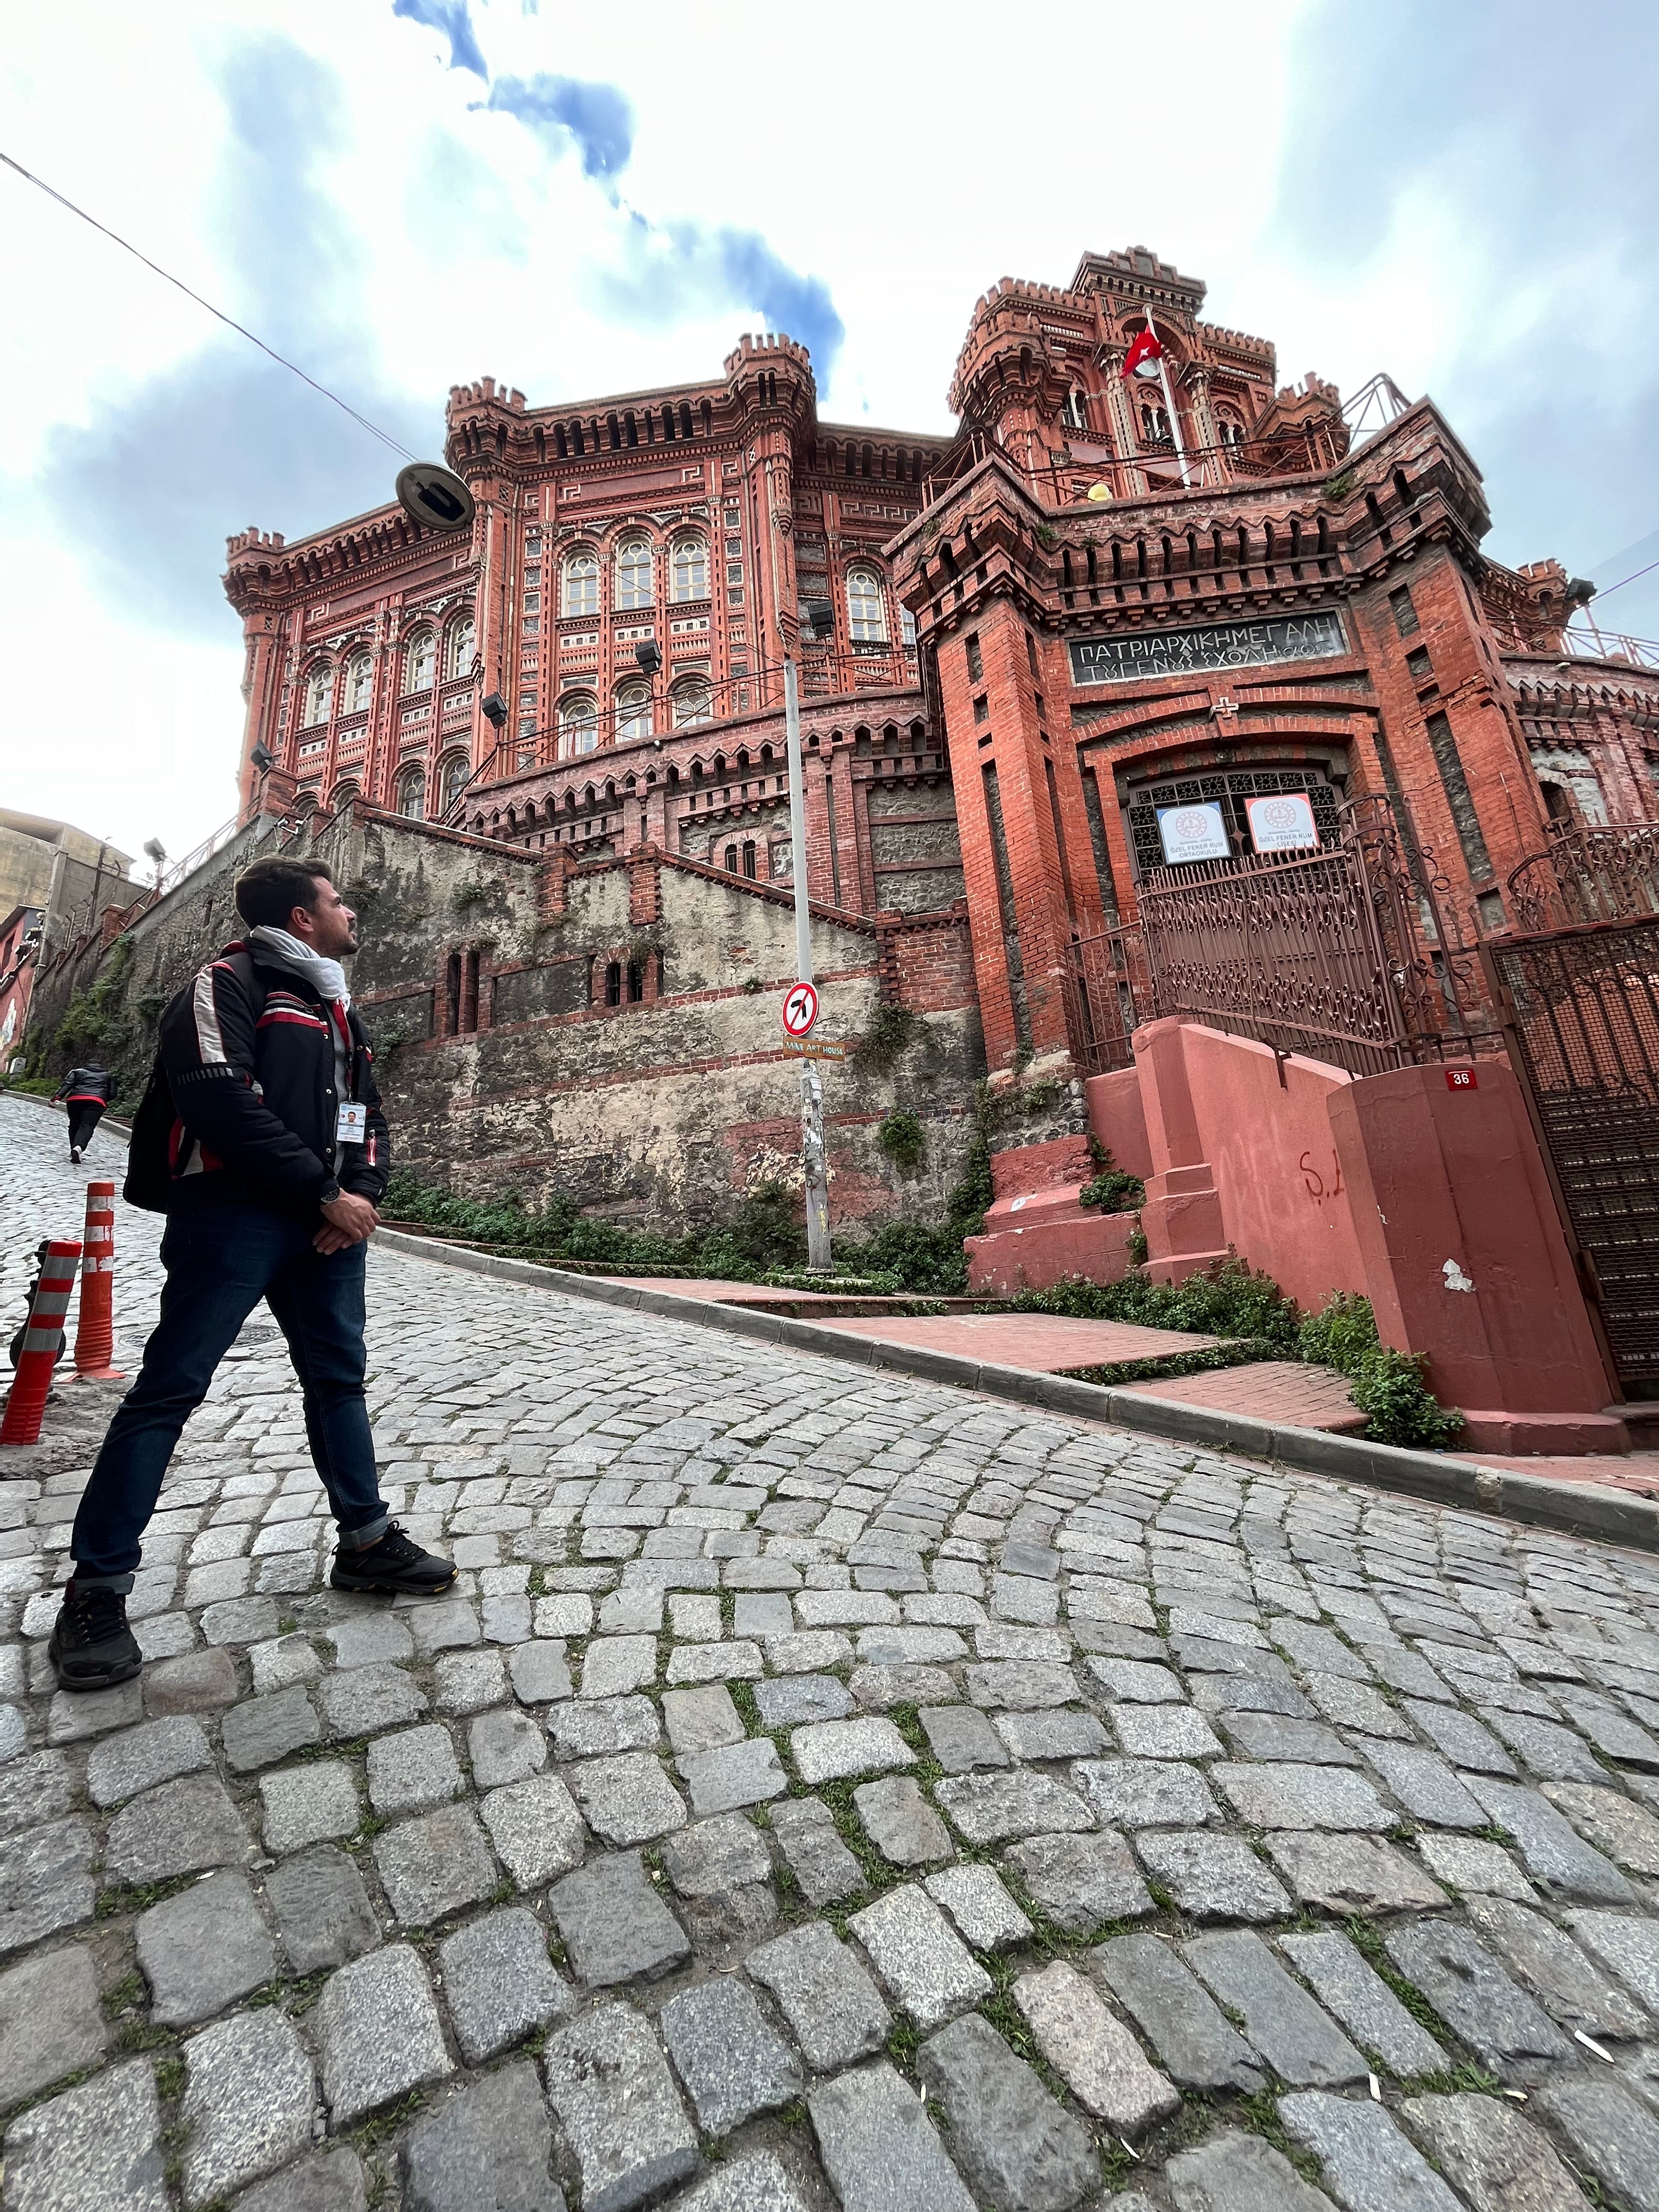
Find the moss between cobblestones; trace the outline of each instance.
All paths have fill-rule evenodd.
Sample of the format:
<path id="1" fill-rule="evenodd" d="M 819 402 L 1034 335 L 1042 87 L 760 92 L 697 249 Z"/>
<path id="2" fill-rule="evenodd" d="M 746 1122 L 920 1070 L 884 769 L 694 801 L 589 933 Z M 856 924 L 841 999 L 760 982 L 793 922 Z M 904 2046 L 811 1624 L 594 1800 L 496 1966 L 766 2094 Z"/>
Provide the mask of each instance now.
<path id="1" fill-rule="evenodd" d="M 1506 2096 L 1503 2084 L 1486 2069 L 1472 2063 L 1461 2063 L 1449 2069 L 1406 2079 L 1400 2083 L 1404 2095 L 1448 2095 L 1462 2093 L 1480 2094 L 1501 2099 Z M 1372 2059 L 1373 2070 L 1382 2074 L 1389 2071 L 1380 2062 Z"/>
<path id="2" fill-rule="evenodd" d="M 100 1920 L 127 1914 L 137 1914 L 192 1887 L 202 1877 L 199 1872 L 191 1872 L 149 1885 L 113 1885 L 98 1892 L 94 1907 L 94 1917 Z"/>
<path id="3" fill-rule="evenodd" d="M 1309 2150 L 1289 2136 L 1279 2120 L 1276 2099 L 1289 2093 L 1288 2086 L 1273 2076 L 1266 2090 L 1237 2099 L 1235 2109 L 1243 2126 L 1263 2137 L 1294 2166 L 1305 2179 L 1318 2185 L 1322 2170 L 1319 2160 Z"/>
<path id="4" fill-rule="evenodd" d="M 1351 1942 L 1418 2023 L 1445 2048 L 1456 2051 L 1463 2046 L 1425 1994 L 1399 1971 L 1388 1954 L 1378 1929 L 1371 1923 L 1353 1917 L 1344 1923 L 1344 1930 Z"/>

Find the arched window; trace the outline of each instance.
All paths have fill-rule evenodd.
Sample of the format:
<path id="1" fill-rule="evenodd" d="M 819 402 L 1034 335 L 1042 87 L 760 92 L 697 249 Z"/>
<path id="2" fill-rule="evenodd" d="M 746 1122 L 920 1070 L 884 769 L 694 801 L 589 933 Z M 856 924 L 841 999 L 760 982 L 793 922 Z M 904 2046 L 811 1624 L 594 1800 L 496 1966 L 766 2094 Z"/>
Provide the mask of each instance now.
<path id="1" fill-rule="evenodd" d="M 1148 404 L 1140 410 L 1143 434 L 1146 441 L 1152 444 L 1169 442 L 1171 438 L 1169 416 L 1162 406 Z"/>
<path id="2" fill-rule="evenodd" d="M 331 797 L 331 805 L 333 811 L 338 812 L 351 805 L 360 795 L 358 784 L 353 780 L 345 780 L 337 785 Z"/>
<path id="3" fill-rule="evenodd" d="M 348 666 L 345 692 L 345 711 L 349 712 L 366 710 L 370 704 L 373 679 L 373 660 L 369 653 L 364 651 L 353 654 Z"/>
<path id="4" fill-rule="evenodd" d="M 708 595 L 709 586 L 708 544 L 701 537 L 687 536 L 675 541 L 672 550 L 672 596 L 676 601 L 703 599 Z"/>
<path id="5" fill-rule="evenodd" d="M 458 799 L 469 775 L 469 761 L 465 752 L 450 755 L 441 764 L 440 770 L 440 812 L 447 815 Z"/>
<path id="6" fill-rule="evenodd" d="M 653 732 L 652 695 L 648 684 L 638 683 L 626 685 L 617 695 L 617 735 L 618 743 L 628 743 L 650 737 Z"/>
<path id="7" fill-rule="evenodd" d="M 745 878 L 754 881 L 757 878 L 757 848 L 754 841 L 744 841 L 742 848 L 742 873 Z"/>
<path id="8" fill-rule="evenodd" d="M 562 567 L 562 611 L 565 616 L 596 616 L 599 611 L 599 564 L 596 555 L 587 548 L 569 554 Z"/>
<path id="9" fill-rule="evenodd" d="M 707 678 L 693 677 L 680 680 L 670 694 L 673 726 L 678 728 L 696 726 L 712 720 L 712 690 Z"/>
<path id="10" fill-rule="evenodd" d="M 396 809 L 400 816 L 414 820 L 422 820 L 425 783 L 425 771 L 420 765 L 415 765 L 399 774 L 396 788 Z"/>
<path id="11" fill-rule="evenodd" d="M 884 599 L 879 578 L 872 569 L 859 568 L 848 572 L 847 588 L 850 635 L 854 642 L 883 642 L 888 638 Z"/>
<path id="12" fill-rule="evenodd" d="M 429 689 L 434 681 L 436 656 L 435 634 L 429 629 L 421 629 L 410 638 L 405 649 L 404 692 L 413 693 Z"/>
<path id="13" fill-rule="evenodd" d="M 1218 432 L 1220 441 L 1224 447 L 1237 447 L 1244 443 L 1244 435 L 1243 425 L 1224 414 L 1218 420 Z"/>
<path id="14" fill-rule="evenodd" d="M 561 756 L 566 757 L 593 751 L 598 740 L 598 705 L 592 694 L 576 693 L 561 700 L 558 709 Z"/>
<path id="15" fill-rule="evenodd" d="M 334 670 L 331 662 L 320 661 L 313 665 L 307 678 L 305 697 L 304 726 L 308 726 L 325 722 L 329 717 L 333 697 Z"/>
<path id="16" fill-rule="evenodd" d="M 450 678 L 465 677 L 470 672 L 475 652 L 476 627 L 473 617 L 467 613 L 454 622 L 448 634 L 447 673 Z"/>
<path id="17" fill-rule="evenodd" d="M 630 538 L 619 545 L 616 553 L 616 609 L 620 611 L 649 608 L 653 604 L 652 550 L 648 540 Z"/>

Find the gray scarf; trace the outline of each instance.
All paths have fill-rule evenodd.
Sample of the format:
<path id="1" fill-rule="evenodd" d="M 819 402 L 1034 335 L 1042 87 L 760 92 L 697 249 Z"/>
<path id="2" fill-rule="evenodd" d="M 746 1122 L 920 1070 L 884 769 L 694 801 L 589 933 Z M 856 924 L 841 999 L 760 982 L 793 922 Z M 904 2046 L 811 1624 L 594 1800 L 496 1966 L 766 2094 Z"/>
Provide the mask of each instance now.
<path id="1" fill-rule="evenodd" d="M 351 1000 L 341 963 L 321 955 L 283 929 L 263 924 L 250 932 L 250 942 L 275 963 L 308 980 L 324 999 L 349 1012 Z M 336 1097 L 343 1102 L 349 1095 L 349 1042 L 337 1024 L 331 1023 L 336 1070 Z"/>
<path id="2" fill-rule="evenodd" d="M 261 925 L 251 931 L 250 941 L 270 955 L 275 962 L 306 977 L 325 1000 L 350 1007 L 350 994 L 341 963 L 323 956 L 283 928 Z"/>

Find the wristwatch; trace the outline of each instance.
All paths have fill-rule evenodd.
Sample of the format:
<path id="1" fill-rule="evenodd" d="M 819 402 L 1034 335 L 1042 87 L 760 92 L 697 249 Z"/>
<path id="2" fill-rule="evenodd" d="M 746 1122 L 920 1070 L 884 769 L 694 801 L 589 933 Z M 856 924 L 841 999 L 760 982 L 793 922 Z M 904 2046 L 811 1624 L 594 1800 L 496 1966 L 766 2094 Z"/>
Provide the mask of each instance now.
<path id="1" fill-rule="evenodd" d="M 319 1195 L 318 1202 L 320 1207 L 325 1207 L 336 1201 L 342 1196 L 341 1187 L 337 1180 L 331 1178 L 325 1185 Z"/>

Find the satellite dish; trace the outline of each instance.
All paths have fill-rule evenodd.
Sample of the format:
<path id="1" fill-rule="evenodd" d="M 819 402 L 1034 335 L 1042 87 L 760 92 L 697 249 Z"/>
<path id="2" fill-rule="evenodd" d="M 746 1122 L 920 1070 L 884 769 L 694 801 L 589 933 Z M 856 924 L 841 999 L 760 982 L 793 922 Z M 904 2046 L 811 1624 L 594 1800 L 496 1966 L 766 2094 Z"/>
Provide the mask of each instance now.
<path id="1" fill-rule="evenodd" d="M 456 475 L 436 463 L 413 462 L 400 471 L 395 483 L 396 498 L 413 520 L 439 532 L 470 528 L 474 517 L 475 503 L 468 486 Z"/>

